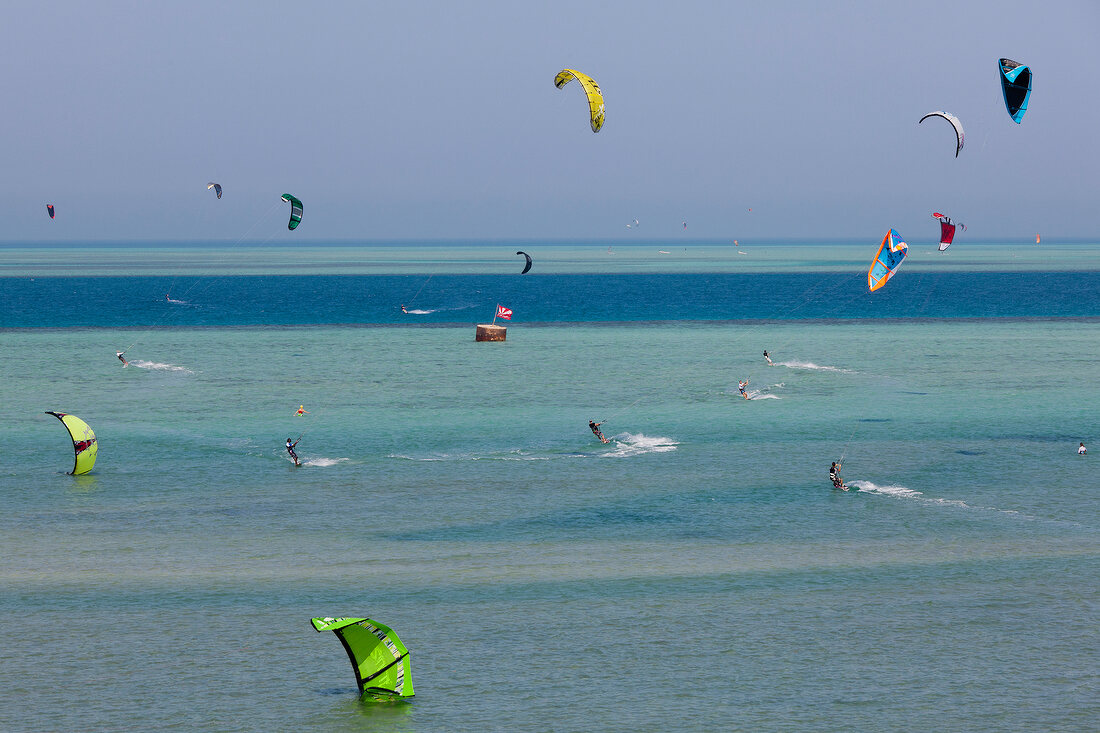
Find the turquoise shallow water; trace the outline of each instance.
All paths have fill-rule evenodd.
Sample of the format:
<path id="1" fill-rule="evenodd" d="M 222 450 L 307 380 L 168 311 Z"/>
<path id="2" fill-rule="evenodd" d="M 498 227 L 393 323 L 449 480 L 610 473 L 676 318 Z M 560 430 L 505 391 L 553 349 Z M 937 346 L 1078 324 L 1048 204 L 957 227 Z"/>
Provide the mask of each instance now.
<path id="1" fill-rule="evenodd" d="M 0 245 L 0 276 L 104 276 L 157 274 L 181 277 L 215 273 L 305 275 L 320 274 L 419 275 L 423 273 L 484 274 L 519 273 L 524 259 L 513 252 L 523 250 L 534 257 L 533 274 L 589 273 L 776 272 L 866 272 L 880 241 L 873 238 L 865 242 L 841 242 L 768 241 L 733 244 L 729 241 L 665 241 L 563 244 L 547 242 L 413 242 L 389 245 L 350 243 L 290 247 L 241 241 L 212 244 L 204 242 L 118 243 Z M 965 242 L 939 253 L 936 240 L 912 238 L 903 271 L 1100 271 L 1095 241 L 1049 242 L 1042 245 L 995 242 Z"/>
<path id="2" fill-rule="evenodd" d="M 1088 729 L 1097 716 L 1098 507 L 1095 456 L 1075 456 L 1077 442 L 1094 445 L 1100 396 L 1100 323 L 1094 318 L 714 322 L 612 322 L 600 324 L 511 324 L 505 344 L 476 344 L 469 325 L 417 327 L 235 325 L 144 329 L 55 327 L 4 330 L 0 369 L 5 383 L 0 502 L 0 729 L 350 730 L 613 730 Z M 307 625 L 313 615 L 369 615 L 393 626 L 412 651 L 416 701 L 400 707 L 361 704 L 341 645 Z M 66 434 L 45 409 L 80 414 L 98 431 L 101 459 L 92 475 L 72 478 Z M 844 475 L 860 492 L 833 492 L 826 478 L 828 463 L 844 454 Z M 286 460 L 281 441 L 304 431 L 299 470 Z M 588 418 L 603 419 L 612 443 L 603 447 L 586 431 Z M 137 342 L 126 370 L 112 356 L 122 341 Z M 735 382 L 748 378 L 753 400 L 740 399 Z"/>

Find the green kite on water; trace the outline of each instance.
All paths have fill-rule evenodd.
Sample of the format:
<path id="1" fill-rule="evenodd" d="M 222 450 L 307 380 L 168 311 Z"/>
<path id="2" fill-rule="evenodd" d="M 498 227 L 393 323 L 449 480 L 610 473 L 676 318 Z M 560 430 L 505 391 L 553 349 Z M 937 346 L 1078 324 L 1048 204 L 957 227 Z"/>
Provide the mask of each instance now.
<path id="1" fill-rule="evenodd" d="M 85 474 L 92 470 L 95 464 L 98 451 L 97 439 L 91 427 L 84 421 L 78 417 L 61 412 L 45 411 L 59 419 L 68 431 L 72 441 L 75 454 L 73 470 L 69 473 L 74 476 Z"/>
<path id="2" fill-rule="evenodd" d="M 312 625 L 317 632 L 330 631 L 335 633 L 345 648 L 354 669 L 360 694 L 381 701 L 412 697 L 414 693 L 411 678 L 411 667 L 408 650 L 394 632 L 389 627 L 371 619 L 346 617 L 338 618 L 311 618 Z"/>

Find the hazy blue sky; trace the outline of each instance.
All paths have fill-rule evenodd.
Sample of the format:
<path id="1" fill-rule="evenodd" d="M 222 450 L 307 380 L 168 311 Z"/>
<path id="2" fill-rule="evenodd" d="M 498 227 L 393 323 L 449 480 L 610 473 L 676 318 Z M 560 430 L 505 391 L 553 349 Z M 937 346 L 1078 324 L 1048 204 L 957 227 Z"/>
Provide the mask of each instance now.
<path id="1" fill-rule="evenodd" d="M 935 237 L 934 208 L 967 222 L 972 237 L 1093 236 L 1099 234 L 1097 168 L 1100 157 L 1100 97 L 1096 62 L 1100 9 L 1098 2 L 598 2 L 218 2 L 22 2 L 6 7 L 1 28 L 4 241 L 110 239 L 236 240 L 255 224 L 248 239 L 278 242 L 344 239 L 682 237 L 681 220 L 696 237 L 879 237 L 891 224 L 912 240 Z M 1023 125 L 1014 125 L 1003 107 L 996 63 L 1002 55 L 1032 66 L 1035 86 Z M 593 75 L 604 90 L 608 117 L 600 134 L 590 132 L 582 90 L 575 83 L 557 91 L 552 78 L 564 66 Z M 944 120 L 917 121 L 938 108 L 959 115 L 967 130 L 966 147 L 955 160 L 953 132 Z M 306 218 L 296 233 L 286 232 L 285 190 L 303 198 Z M 221 202 L 204 185 L 210 179 L 226 187 Z M 46 217 L 45 202 L 57 204 L 58 220 Z M 624 227 L 635 216 L 642 222 L 636 233 Z"/>

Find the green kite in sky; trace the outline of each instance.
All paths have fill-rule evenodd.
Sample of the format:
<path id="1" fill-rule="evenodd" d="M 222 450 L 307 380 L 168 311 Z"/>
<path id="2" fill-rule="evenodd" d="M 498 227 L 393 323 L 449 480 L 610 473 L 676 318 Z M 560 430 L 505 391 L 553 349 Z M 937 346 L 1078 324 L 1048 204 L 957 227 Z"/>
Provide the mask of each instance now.
<path id="1" fill-rule="evenodd" d="M 288 230 L 295 230 L 301 222 L 303 211 L 303 205 L 301 200 L 294 196 L 288 193 L 284 193 L 281 197 L 282 200 L 291 204 L 291 214 L 288 226 Z"/>

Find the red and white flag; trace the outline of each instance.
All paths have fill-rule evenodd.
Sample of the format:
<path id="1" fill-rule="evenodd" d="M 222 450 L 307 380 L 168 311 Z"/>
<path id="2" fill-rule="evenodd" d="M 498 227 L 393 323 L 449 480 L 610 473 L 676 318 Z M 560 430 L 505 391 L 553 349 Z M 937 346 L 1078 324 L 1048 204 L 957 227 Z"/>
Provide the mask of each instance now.
<path id="1" fill-rule="evenodd" d="M 512 310 L 498 304 L 497 308 L 496 317 L 502 319 L 507 320 L 511 320 L 512 314 Z"/>

